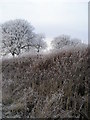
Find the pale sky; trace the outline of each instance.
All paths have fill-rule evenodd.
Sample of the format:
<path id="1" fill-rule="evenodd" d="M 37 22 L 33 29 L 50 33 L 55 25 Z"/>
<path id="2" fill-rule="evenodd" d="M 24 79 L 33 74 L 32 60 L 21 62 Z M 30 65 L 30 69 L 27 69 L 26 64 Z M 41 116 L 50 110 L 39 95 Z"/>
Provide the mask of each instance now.
<path id="1" fill-rule="evenodd" d="M 7 22 L 5 21 L 16 19 L 24 19 L 31 23 L 35 28 L 35 32 L 40 33 L 44 33 L 48 39 L 48 40 L 53 38 L 62 34 L 66 34 L 71 36 L 73 38 L 78 38 L 82 40 L 83 42 L 87 43 L 88 41 L 88 0 L 0 0 L 0 23 Z"/>

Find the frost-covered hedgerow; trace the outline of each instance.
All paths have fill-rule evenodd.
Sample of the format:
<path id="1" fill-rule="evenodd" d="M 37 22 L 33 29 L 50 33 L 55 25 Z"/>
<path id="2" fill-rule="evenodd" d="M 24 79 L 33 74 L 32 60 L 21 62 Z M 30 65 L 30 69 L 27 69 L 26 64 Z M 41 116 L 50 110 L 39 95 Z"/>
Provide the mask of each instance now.
<path id="1" fill-rule="evenodd" d="M 30 56 L 6 60 L 3 60 L 2 66 L 3 76 L 2 82 L 3 88 L 3 117 L 16 118 L 24 118 L 22 117 L 29 118 L 64 118 L 75 117 L 80 118 L 81 116 L 85 117 L 84 116 L 88 117 L 88 83 L 89 79 L 88 72 L 89 74 L 88 63 L 88 50 L 87 46 L 80 46 L 73 48 L 66 50 L 66 49 L 60 52 L 52 53 L 43 57 L 44 56 L 39 56 L 37 60 L 37 56 Z"/>

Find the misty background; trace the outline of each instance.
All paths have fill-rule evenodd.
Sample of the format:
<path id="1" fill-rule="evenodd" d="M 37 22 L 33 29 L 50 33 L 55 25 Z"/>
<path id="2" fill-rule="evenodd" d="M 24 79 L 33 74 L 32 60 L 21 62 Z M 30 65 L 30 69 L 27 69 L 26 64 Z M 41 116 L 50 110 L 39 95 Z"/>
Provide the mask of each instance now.
<path id="1" fill-rule="evenodd" d="M 63 0 L 18 0 L 0 0 L 0 23 L 3 23 L 9 20 L 18 19 L 24 19 L 31 23 L 35 28 L 35 32 L 38 33 L 44 33 L 46 37 L 46 39 L 48 43 L 55 37 L 60 35 L 61 34 L 67 34 L 74 38 L 78 38 L 82 40 L 82 42 L 87 43 L 88 43 L 88 1 L 86 0 L 72 0 L 74 1 L 67 0 L 69 1 Z"/>

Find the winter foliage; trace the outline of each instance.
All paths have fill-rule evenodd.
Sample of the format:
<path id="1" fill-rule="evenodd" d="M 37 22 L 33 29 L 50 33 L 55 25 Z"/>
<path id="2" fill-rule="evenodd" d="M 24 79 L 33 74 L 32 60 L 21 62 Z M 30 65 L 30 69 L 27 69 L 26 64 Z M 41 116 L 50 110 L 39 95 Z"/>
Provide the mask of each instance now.
<path id="1" fill-rule="evenodd" d="M 2 43 L 3 43 L 2 47 L 5 52 L 5 54 L 11 53 L 12 55 L 13 56 L 18 55 L 22 53 L 22 51 L 27 51 L 29 52 L 32 47 L 36 48 L 39 52 L 39 49 L 43 48 L 44 47 L 45 47 L 46 43 L 42 41 L 43 37 L 37 34 L 37 36 L 33 31 L 34 29 L 32 25 L 26 21 L 24 20 L 17 19 L 15 20 L 9 21 L 1 25 L 2 29 Z M 45 44 L 45 45 L 42 44 L 42 42 Z"/>
<path id="2" fill-rule="evenodd" d="M 49 54 L 50 55 L 42 56 L 37 59 L 37 56 L 33 55 L 34 56 L 26 56 L 24 57 L 6 60 L 3 59 L 2 69 L 3 73 L 3 87 L 2 85 L 3 93 L 3 117 L 6 118 L 58 118 L 56 119 L 65 118 L 78 118 L 82 117 L 82 119 L 88 118 L 88 95 L 88 84 L 89 78 L 88 73 L 89 71 L 87 62 L 88 60 L 88 51 L 87 46 L 82 45 L 71 49 L 71 48 L 67 51 L 63 51 L 56 53 L 51 53 Z"/>
<path id="3" fill-rule="evenodd" d="M 2 80 L 0 84 L 2 89 L 2 104 L 0 103 L 2 107 L 2 117 L 5 118 L 50 118 L 57 119 L 70 118 L 73 120 L 73 118 L 78 118 L 82 120 L 86 119 L 89 120 L 90 116 L 89 103 L 88 95 L 89 89 L 88 85 L 89 81 L 89 72 L 90 70 L 88 64 L 89 55 L 88 52 L 88 46 L 82 43 L 80 39 L 74 38 L 70 38 L 70 36 L 64 34 L 54 38 L 51 43 L 53 49 L 47 53 L 47 44 L 45 40 L 45 36 L 42 34 L 35 33 L 32 25 L 25 20 L 17 19 L 16 20 L 12 20 L 2 24 L 0 27 L 0 38 L 2 41 L 2 50 L 5 55 L 10 54 L 14 57 L 13 58 L 5 59 L 8 57 L 2 57 L 2 61 L 0 58 L 0 75 L 2 75 Z M 46 50 L 47 55 L 42 51 Z M 1 111 L 1 106 L 0 110 Z"/>
<path id="4" fill-rule="evenodd" d="M 40 50 L 48 48 L 47 47 L 47 45 L 45 41 L 44 42 L 44 38 L 45 38 L 43 34 L 37 34 L 35 40 L 33 44 L 34 44 L 35 48 L 39 54 Z"/>
<path id="5" fill-rule="evenodd" d="M 64 47 L 68 47 L 73 46 L 74 47 L 80 44 L 81 44 L 81 40 L 77 39 L 78 38 L 74 39 L 76 38 L 72 39 L 69 37 L 71 36 L 65 35 L 61 35 L 59 36 L 55 38 L 54 37 L 54 41 L 53 39 L 51 43 L 54 49 L 62 49 Z"/>

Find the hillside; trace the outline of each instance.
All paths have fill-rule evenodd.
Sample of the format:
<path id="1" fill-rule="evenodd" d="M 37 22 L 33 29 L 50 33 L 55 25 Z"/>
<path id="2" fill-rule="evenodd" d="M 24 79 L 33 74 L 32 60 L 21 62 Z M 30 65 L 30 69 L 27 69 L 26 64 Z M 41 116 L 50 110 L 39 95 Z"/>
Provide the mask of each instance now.
<path id="1" fill-rule="evenodd" d="M 4 60 L 3 58 L 2 65 L 2 92 L 3 104 L 3 117 L 10 118 L 41 118 L 66 118 L 79 117 L 83 110 L 85 115 L 87 116 L 88 110 L 88 82 L 89 78 L 88 73 L 89 73 L 88 64 L 88 51 L 87 46 L 79 46 L 76 48 L 72 48 L 67 50 L 63 50 L 60 52 L 51 53 L 48 55 L 46 55 L 37 59 L 37 56 L 24 56 L 20 58 L 10 59 Z"/>

